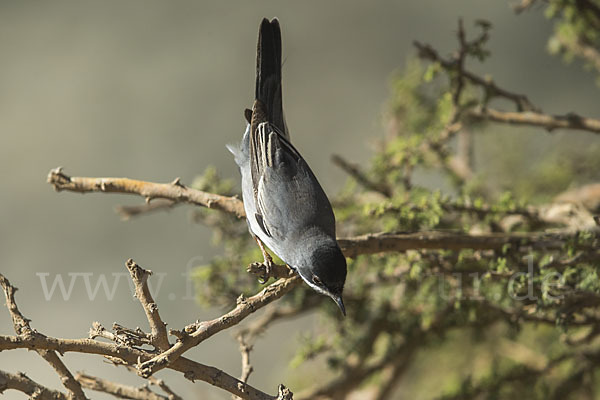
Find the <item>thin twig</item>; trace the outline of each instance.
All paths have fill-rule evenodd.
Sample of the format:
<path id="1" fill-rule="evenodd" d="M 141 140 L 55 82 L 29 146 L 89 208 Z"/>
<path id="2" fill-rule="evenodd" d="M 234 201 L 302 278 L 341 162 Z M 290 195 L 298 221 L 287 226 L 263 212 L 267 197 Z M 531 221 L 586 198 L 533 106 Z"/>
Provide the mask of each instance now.
<path id="1" fill-rule="evenodd" d="M 159 314 L 158 307 L 154 301 L 150 292 L 147 281 L 152 272 L 144 269 L 137 264 L 131 259 L 126 261 L 126 266 L 130 273 L 133 282 L 135 286 L 135 295 L 141 304 L 148 320 L 151 330 L 151 342 L 158 350 L 165 351 L 170 347 L 166 326 Z"/>
<path id="2" fill-rule="evenodd" d="M 79 372 L 75 378 L 84 388 L 110 394 L 118 398 L 121 398 L 137 400 L 170 400 L 169 398 L 158 394 L 149 389 L 146 385 L 138 387 L 129 386 Z"/>
<path id="3" fill-rule="evenodd" d="M 366 188 L 381 194 L 388 198 L 392 196 L 393 193 L 391 188 L 385 182 L 376 182 L 366 176 L 366 174 L 362 171 L 358 165 L 350 163 L 339 155 L 333 155 L 331 159 L 333 163 L 343 170 L 353 178 L 361 185 Z"/>
<path id="4" fill-rule="evenodd" d="M 250 362 L 250 353 L 254 347 L 247 343 L 243 335 L 238 333 L 237 338 L 239 344 L 239 348 L 241 355 L 242 366 L 242 370 L 240 378 L 240 381 L 247 383 L 250 375 L 253 371 L 253 368 Z M 240 398 L 236 396 L 232 396 L 234 400 L 238 399 Z"/>
<path id="5" fill-rule="evenodd" d="M 163 200 L 160 199 L 147 203 L 139 205 L 127 206 L 119 206 L 115 207 L 115 211 L 120 215 L 121 219 L 125 221 L 138 216 L 164 210 L 169 210 L 180 204 L 182 204 L 171 200 Z"/>
<path id="6" fill-rule="evenodd" d="M 482 78 L 471 72 L 463 69 L 463 77 L 471 83 L 484 89 L 488 97 L 488 98 L 497 97 L 501 97 L 514 102 L 517 106 L 518 110 L 537 111 L 539 110 L 531 103 L 525 95 L 512 92 L 499 87 L 490 79 Z M 427 44 L 422 44 L 417 41 L 413 42 L 419 53 L 419 57 L 435 62 L 437 62 L 446 70 L 453 70 L 457 67 L 454 61 L 445 59 L 439 55 L 439 54 L 434 48 Z"/>
<path id="7" fill-rule="evenodd" d="M 295 317 L 308 312 L 312 310 L 322 302 L 324 297 L 317 295 L 311 295 L 303 298 L 303 300 L 300 304 L 292 306 L 283 306 L 276 304 L 269 305 L 261 316 L 255 319 L 247 326 L 242 328 L 238 333 L 238 335 L 242 335 L 246 340 L 248 342 L 252 343 L 259 336 L 274 322 Z"/>
<path id="8" fill-rule="evenodd" d="M 152 385 L 158 386 L 163 392 L 167 394 L 167 398 L 170 400 L 183 400 L 183 398 L 178 395 L 161 379 L 159 379 L 155 377 L 151 377 L 147 379 L 150 383 Z"/>

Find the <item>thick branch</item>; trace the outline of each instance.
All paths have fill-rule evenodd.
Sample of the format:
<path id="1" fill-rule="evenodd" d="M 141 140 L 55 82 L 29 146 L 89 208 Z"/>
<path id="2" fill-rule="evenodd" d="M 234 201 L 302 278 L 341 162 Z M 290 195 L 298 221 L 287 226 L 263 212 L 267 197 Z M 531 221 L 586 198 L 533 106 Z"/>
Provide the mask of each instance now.
<path id="1" fill-rule="evenodd" d="M 362 254 L 371 254 L 387 252 L 396 252 L 419 249 L 433 249 L 456 250 L 467 249 L 486 250 L 498 250 L 507 245 L 524 246 L 532 246 L 538 248 L 561 248 L 564 244 L 569 235 L 537 233 L 493 233 L 476 235 L 439 231 L 430 231 L 426 232 L 402 233 L 375 233 L 344 239 L 337 239 L 346 257 L 355 257 Z"/>
<path id="2" fill-rule="evenodd" d="M 235 214 L 239 218 L 243 218 L 245 214 L 242 202 L 237 197 L 228 197 L 196 190 L 185 186 L 177 179 L 168 184 L 162 184 L 124 178 L 100 178 L 70 177 L 63 173 L 61 167 L 49 171 L 47 182 L 53 185 L 56 191 L 64 190 L 82 193 L 97 192 L 131 194 L 135 194 L 145 197 L 147 201 L 158 198 L 167 199 L 177 203 L 188 203 L 213 209 L 220 210 Z"/>
<path id="3" fill-rule="evenodd" d="M 473 118 L 493 121 L 503 123 L 534 126 L 545 128 L 550 131 L 556 129 L 561 129 L 582 130 L 600 134 L 600 120 L 583 117 L 573 113 L 565 115 L 551 115 L 535 112 L 528 111 L 524 112 L 510 112 L 500 111 L 488 108 L 469 110 L 468 115 Z"/>
<path id="4" fill-rule="evenodd" d="M 288 292 L 300 282 L 300 278 L 297 276 L 287 279 L 281 279 L 270 285 L 257 294 L 247 299 L 239 297 L 237 306 L 230 312 L 214 320 L 192 325 L 176 335 L 180 337 L 180 340 L 168 350 L 148 361 L 141 363 L 138 367 L 140 375 L 144 377 L 148 377 L 167 366 L 181 356 L 184 352 L 197 345 L 208 338 L 221 331 L 237 324 L 252 313 L 284 295 Z M 190 331 L 194 333 L 189 334 Z"/>
<path id="5" fill-rule="evenodd" d="M 143 308 L 149 323 L 151 330 L 151 336 L 150 340 L 155 347 L 162 351 L 167 350 L 170 346 L 167 332 L 166 325 L 162 320 L 158 311 L 158 307 L 154 301 L 150 292 L 147 281 L 152 272 L 142 268 L 131 259 L 125 262 L 135 286 L 135 296 L 140 302 Z"/>
<path id="6" fill-rule="evenodd" d="M 16 390 L 29 395 L 31 399 L 42 400 L 69 400 L 69 398 L 64 394 L 58 391 L 52 390 L 37 383 L 32 380 L 23 373 L 13 374 L 0 370 L 0 395 L 6 390 Z"/>

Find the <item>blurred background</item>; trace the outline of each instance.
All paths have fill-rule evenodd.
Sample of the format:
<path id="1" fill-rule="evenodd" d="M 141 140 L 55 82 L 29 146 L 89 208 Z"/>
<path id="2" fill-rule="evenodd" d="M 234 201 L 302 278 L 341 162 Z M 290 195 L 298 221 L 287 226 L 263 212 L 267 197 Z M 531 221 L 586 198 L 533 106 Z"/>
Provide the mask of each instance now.
<path id="1" fill-rule="evenodd" d="M 369 160 L 373 141 L 384 136 L 382 114 L 392 73 L 416 55 L 411 41 L 419 39 L 447 52 L 454 50 L 457 17 L 463 17 L 468 28 L 477 17 L 490 20 L 494 27 L 489 47 L 493 55 L 484 65 L 470 64 L 470 70 L 491 74 L 500 86 L 526 94 L 547 113 L 566 113 L 572 110 L 589 117 L 599 117 L 598 88 L 576 62 L 568 66 L 545 51 L 552 24 L 536 10 L 516 17 L 507 1 L 370 1 L 295 2 L 285 1 L 226 2 L 141 0 L 137 1 L 0 1 L 0 123 L 0 270 L 18 289 L 17 302 L 34 327 L 49 336 L 84 338 L 94 320 L 109 328 L 114 322 L 146 328 L 146 320 L 139 304 L 132 296 L 124 263 L 130 257 L 156 274 L 153 280 L 160 311 L 170 327 L 181 327 L 191 322 L 219 315 L 224 310 L 200 308 L 194 300 L 193 286 L 185 276 L 187 268 L 209 261 L 220 249 L 211 245 L 209 229 L 191 222 L 189 206 L 124 222 L 113 212 L 116 205 L 141 203 L 143 199 L 118 195 L 55 193 L 45 181 L 48 170 L 61 165 L 72 176 L 120 176 L 167 183 L 179 176 L 187 185 L 210 164 L 215 166 L 222 177 L 238 178 L 238 171 L 224 144 L 239 141 L 244 127 L 243 111 L 253 100 L 255 49 L 258 24 L 263 16 L 280 18 L 283 31 L 285 109 L 293 140 L 308 161 L 328 193 L 339 190 L 346 176 L 329 161 L 333 152 L 357 163 Z M 270 393 L 294 371 L 287 368 L 296 340 L 311 319 L 277 324 L 255 347 L 252 358 L 255 369 L 249 383 Z M 189 353 L 190 357 L 238 376 L 241 365 L 236 341 L 226 332 L 207 341 Z M 0 352 L 0 368 L 9 372 L 26 371 L 31 378 L 52 388 L 61 388 L 57 375 L 36 353 L 23 351 Z M 100 357 L 66 354 L 65 361 L 74 372 L 79 370 L 124 383 L 139 385 L 144 381 L 104 362 Z M 183 397 L 230 398 L 202 382 L 191 384 L 178 374 L 164 371 L 159 374 Z M 559 139 L 564 147 L 591 140 L 589 134 L 574 135 L 573 141 L 565 140 L 561 132 L 546 136 L 530 151 L 543 153 Z M 13 334 L 7 310 L 0 307 L 0 334 Z M 109 294 L 101 287 L 92 295 L 102 273 L 107 279 Z M 68 296 L 62 295 L 56 279 L 63 280 Z M 24 398 L 11 390 L 6 398 Z M 232 266 L 245 275 L 244 266 Z"/>

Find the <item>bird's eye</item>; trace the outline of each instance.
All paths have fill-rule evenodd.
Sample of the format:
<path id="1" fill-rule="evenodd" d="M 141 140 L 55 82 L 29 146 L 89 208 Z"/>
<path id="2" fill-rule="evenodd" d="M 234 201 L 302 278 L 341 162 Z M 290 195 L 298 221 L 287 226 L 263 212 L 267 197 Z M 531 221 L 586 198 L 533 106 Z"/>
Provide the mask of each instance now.
<path id="1" fill-rule="evenodd" d="M 313 283 L 315 283 L 315 284 L 320 286 L 321 284 L 322 286 L 322 283 L 320 279 L 316 276 L 313 276 L 312 279 Z"/>

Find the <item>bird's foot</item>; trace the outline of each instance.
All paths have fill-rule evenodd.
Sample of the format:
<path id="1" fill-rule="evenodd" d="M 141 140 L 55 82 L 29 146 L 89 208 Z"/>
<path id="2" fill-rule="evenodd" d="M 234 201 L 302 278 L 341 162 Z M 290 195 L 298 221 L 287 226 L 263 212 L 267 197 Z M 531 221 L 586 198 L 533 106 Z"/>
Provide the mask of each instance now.
<path id="1" fill-rule="evenodd" d="M 290 267 L 285 264 L 278 264 L 272 261 L 272 260 L 265 260 L 262 262 L 255 262 L 248 265 L 247 272 L 251 273 L 258 276 L 259 283 L 264 284 L 271 278 L 288 278 L 294 275 L 294 271 Z"/>
<path id="2" fill-rule="evenodd" d="M 273 260 L 271 256 L 266 250 L 263 254 L 264 259 L 263 264 L 265 268 L 265 272 L 263 276 L 259 277 L 259 282 L 262 284 L 266 283 L 272 274 L 276 267 L 276 265 Z"/>
<path id="3" fill-rule="evenodd" d="M 259 281 L 261 284 L 265 284 L 273 274 L 273 272 L 277 266 L 273 261 L 271 256 L 266 249 L 262 241 L 256 236 L 253 236 L 256 242 L 260 249 L 263 256 L 263 263 L 254 263 L 249 266 L 248 271 L 256 274 L 258 270 L 262 271 L 259 274 Z"/>

